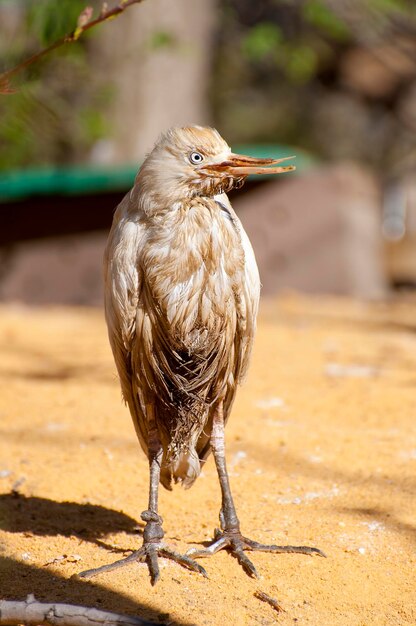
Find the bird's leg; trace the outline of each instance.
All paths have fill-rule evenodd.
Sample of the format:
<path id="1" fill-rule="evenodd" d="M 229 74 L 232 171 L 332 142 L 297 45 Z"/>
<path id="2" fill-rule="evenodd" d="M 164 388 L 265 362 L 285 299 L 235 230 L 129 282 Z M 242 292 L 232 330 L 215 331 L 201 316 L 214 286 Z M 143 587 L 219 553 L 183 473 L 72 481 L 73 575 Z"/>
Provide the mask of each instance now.
<path id="1" fill-rule="evenodd" d="M 207 577 L 205 569 L 187 555 L 180 554 L 167 547 L 162 541 L 164 534 L 162 526 L 163 521 L 158 512 L 158 491 L 163 450 L 154 420 L 151 420 L 149 426 L 148 442 L 150 473 L 150 479 L 148 509 L 141 514 L 141 519 L 146 522 L 143 534 L 143 546 L 138 550 L 133 552 L 127 557 L 97 568 L 84 571 L 77 575 L 83 578 L 90 578 L 99 574 L 123 567 L 134 562 L 147 562 L 152 585 L 156 584 L 160 577 L 158 562 L 158 556 L 170 559 L 191 570 L 196 571 Z"/>
<path id="2" fill-rule="evenodd" d="M 222 506 L 219 514 L 221 530 L 216 529 L 213 543 L 207 549 L 191 549 L 186 553 L 196 558 L 210 556 L 224 548 L 229 550 L 242 566 L 246 573 L 254 577 L 259 577 L 253 564 L 243 551 L 259 551 L 279 553 L 299 553 L 309 555 L 315 554 L 325 556 L 319 549 L 305 546 L 282 546 L 261 544 L 243 536 L 240 531 L 240 526 L 231 492 L 228 474 L 226 470 L 223 407 L 222 402 L 217 406 L 214 416 L 211 437 L 211 444 L 221 488 L 222 500 Z"/>

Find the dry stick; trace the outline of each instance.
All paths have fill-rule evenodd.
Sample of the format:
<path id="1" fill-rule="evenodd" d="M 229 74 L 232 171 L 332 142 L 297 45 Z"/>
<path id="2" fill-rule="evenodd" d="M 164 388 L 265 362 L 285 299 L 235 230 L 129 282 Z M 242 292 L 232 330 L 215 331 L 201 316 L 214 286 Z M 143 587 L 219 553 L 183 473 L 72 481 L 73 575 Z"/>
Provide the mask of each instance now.
<path id="1" fill-rule="evenodd" d="M 153 626 L 155 624 L 136 617 L 109 612 L 88 607 L 69 604 L 47 603 L 41 603 L 36 600 L 33 594 L 27 597 L 26 601 L 10 601 L 0 600 L 0 626 L 15 626 L 19 625 L 32 626 L 44 625 L 49 626 L 98 626 L 102 625 L 109 626 Z"/>
<path id="2" fill-rule="evenodd" d="M 111 9 L 107 9 L 107 3 L 104 3 L 100 14 L 96 19 L 91 20 L 92 12 L 91 7 L 87 7 L 79 16 L 76 29 L 72 32 L 64 36 L 46 48 L 28 58 L 14 67 L 0 74 L 0 93 L 6 94 L 15 92 L 10 85 L 10 79 L 18 73 L 54 50 L 68 43 L 72 43 L 78 40 L 83 33 L 96 25 L 114 18 L 121 14 L 130 6 L 141 3 L 144 0 L 121 0 L 116 6 Z"/>
<path id="3" fill-rule="evenodd" d="M 285 612 L 285 611 L 282 606 L 278 603 L 279 602 L 267 594 L 261 591 L 256 591 L 254 594 L 255 597 L 262 601 L 267 603 L 273 607 L 277 612 Z"/>

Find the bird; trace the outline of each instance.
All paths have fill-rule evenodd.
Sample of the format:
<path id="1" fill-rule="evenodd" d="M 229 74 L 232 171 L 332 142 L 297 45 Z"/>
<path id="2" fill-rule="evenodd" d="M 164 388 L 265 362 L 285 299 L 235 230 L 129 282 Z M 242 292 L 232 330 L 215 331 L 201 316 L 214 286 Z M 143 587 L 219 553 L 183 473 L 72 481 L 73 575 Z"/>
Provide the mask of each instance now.
<path id="1" fill-rule="evenodd" d="M 258 158 L 234 153 L 218 131 L 210 127 L 189 126 L 170 129 L 162 134 L 138 171 L 133 187 L 116 209 L 104 256 L 105 310 L 109 339 L 120 381 L 123 397 L 130 411 L 139 441 L 149 461 L 149 506 L 140 516 L 145 523 L 142 546 L 124 559 L 79 573 L 84 579 L 137 562 L 147 562 L 152 586 L 160 579 L 159 558 L 167 558 L 207 577 L 207 572 L 195 559 L 212 555 L 224 548 L 234 555 L 247 574 L 257 578 L 257 570 L 245 551 L 289 552 L 324 555 L 319 549 L 306 546 L 263 545 L 242 535 L 226 467 L 224 427 L 229 417 L 238 386 L 247 370 L 255 334 L 260 292 L 259 274 L 252 246 L 227 196 L 232 189 L 241 187 L 249 174 L 277 174 L 294 170 L 294 165 L 280 165 L 288 158 Z M 163 520 L 158 509 L 159 483 L 169 491 L 176 482 L 189 489 L 212 451 L 221 489 L 220 526 L 208 548 L 188 550 L 187 554 L 179 554 L 164 542 Z"/>

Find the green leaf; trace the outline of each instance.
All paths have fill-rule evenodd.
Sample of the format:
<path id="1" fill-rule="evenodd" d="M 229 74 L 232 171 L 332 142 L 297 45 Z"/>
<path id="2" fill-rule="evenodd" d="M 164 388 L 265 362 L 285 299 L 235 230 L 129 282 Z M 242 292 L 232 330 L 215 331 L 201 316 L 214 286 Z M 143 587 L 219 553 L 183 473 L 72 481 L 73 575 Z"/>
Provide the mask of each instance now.
<path id="1" fill-rule="evenodd" d="M 80 13 L 85 9 L 86 3 L 84 0 L 58 0 L 38 0 L 35 2 L 30 3 L 27 12 L 27 21 L 29 30 L 37 37 L 43 46 L 47 46 L 69 33 L 75 30 Z"/>
<path id="2" fill-rule="evenodd" d="M 149 45 L 151 49 L 158 49 L 172 47 L 177 43 L 175 36 L 167 31 L 159 30 L 161 31 L 155 31 L 150 38 Z"/>
<path id="3" fill-rule="evenodd" d="M 288 48 L 285 67 L 286 73 L 291 80 L 296 83 L 305 83 L 313 77 L 317 70 L 318 60 L 316 53 L 309 45 L 299 44 L 289 50 Z"/>
<path id="4" fill-rule="evenodd" d="M 415 6 L 412 1 L 410 3 L 405 0 L 366 0 L 367 6 L 371 9 L 377 9 L 382 13 L 387 15 L 390 13 L 401 13 L 408 14 L 415 13 Z"/>
<path id="5" fill-rule="evenodd" d="M 307 0 L 303 8 L 303 15 L 304 19 L 329 36 L 337 40 L 343 40 L 347 39 L 350 33 L 346 24 L 340 19 L 329 9 L 325 5 L 321 0 Z"/>
<path id="6" fill-rule="evenodd" d="M 87 107 L 80 111 L 80 122 L 84 137 L 90 143 L 102 138 L 108 134 L 108 128 L 103 113 L 92 108 Z"/>
<path id="7" fill-rule="evenodd" d="M 252 61 L 261 61 L 273 55 L 282 42 L 282 35 L 281 31 L 277 25 L 271 22 L 261 22 L 253 27 L 244 38 L 242 42 L 242 51 L 246 58 Z"/>

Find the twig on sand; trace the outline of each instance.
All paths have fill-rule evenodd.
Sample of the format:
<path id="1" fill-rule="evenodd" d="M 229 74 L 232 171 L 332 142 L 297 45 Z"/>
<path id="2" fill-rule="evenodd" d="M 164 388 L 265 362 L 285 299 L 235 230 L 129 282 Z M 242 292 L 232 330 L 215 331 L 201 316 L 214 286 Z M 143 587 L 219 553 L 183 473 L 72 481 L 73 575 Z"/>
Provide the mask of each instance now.
<path id="1" fill-rule="evenodd" d="M 285 610 L 279 603 L 279 602 L 267 594 L 261 591 L 256 591 L 254 594 L 255 597 L 264 602 L 269 604 L 271 606 L 278 612 L 285 612 Z"/>
<path id="2" fill-rule="evenodd" d="M 0 600 L 0 626 L 15 626 L 19 625 L 30 626 L 59 626 L 98 626 L 102 625 L 109 626 L 152 626 L 152 623 L 137 617 L 109 612 L 88 607 L 69 604 L 47 603 L 38 602 L 32 593 L 25 601 L 14 601 Z"/>

